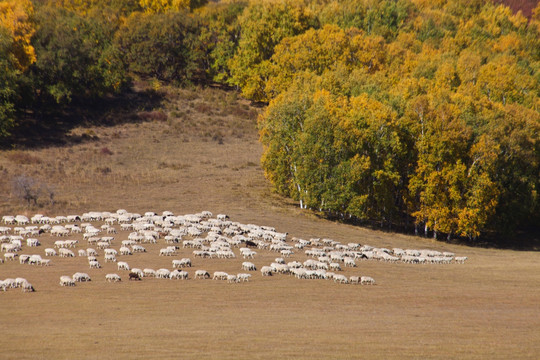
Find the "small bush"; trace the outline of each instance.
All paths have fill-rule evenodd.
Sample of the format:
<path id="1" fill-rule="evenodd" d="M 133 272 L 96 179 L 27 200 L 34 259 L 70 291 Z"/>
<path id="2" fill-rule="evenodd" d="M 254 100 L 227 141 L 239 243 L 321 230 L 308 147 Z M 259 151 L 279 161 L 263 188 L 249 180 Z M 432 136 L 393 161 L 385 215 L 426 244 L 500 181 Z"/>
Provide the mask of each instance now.
<path id="1" fill-rule="evenodd" d="M 102 149 L 101 147 L 100 154 L 103 155 L 113 155 L 113 152 L 107 147 L 103 147 Z"/>
<path id="2" fill-rule="evenodd" d="M 38 164 L 42 163 L 42 160 L 38 157 L 29 153 L 20 151 L 14 151 L 7 154 L 7 158 L 11 161 L 17 164 L 23 165 Z"/>
<path id="3" fill-rule="evenodd" d="M 150 121 L 163 122 L 167 121 L 168 117 L 166 113 L 162 110 L 156 110 L 152 111 L 145 111 L 141 112 L 138 114 L 140 119 L 144 121 Z"/>
<path id="4" fill-rule="evenodd" d="M 15 176 L 12 180 L 12 190 L 14 195 L 22 200 L 26 201 L 28 206 L 32 205 L 37 205 L 39 197 L 43 194 L 46 194 L 49 199 L 51 204 L 54 204 L 56 192 L 54 187 L 47 184 L 30 176 L 24 175 Z"/>

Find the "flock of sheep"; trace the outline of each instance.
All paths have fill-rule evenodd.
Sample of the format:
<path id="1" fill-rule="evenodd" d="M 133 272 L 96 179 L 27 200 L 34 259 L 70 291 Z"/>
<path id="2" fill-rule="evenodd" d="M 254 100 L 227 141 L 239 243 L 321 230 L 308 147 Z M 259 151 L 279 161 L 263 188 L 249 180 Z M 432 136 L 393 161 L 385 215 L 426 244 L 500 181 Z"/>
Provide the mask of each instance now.
<path id="1" fill-rule="evenodd" d="M 270 264 L 261 266 L 259 270 L 262 276 L 288 275 L 300 279 L 319 279 L 332 280 L 336 283 L 374 285 L 376 280 L 369 276 L 352 275 L 348 277 L 341 273 L 344 267 L 357 268 L 357 261 L 372 260 L 413 264 L 436 264 L 463 263 L 467 257 L 456 257 L 453 253 L 428 250 L 378 248 L 353 242 L 346 244 L 330 239 L 301 239 L 293 237 L 288 240 L 288 234 L 278 232 L 273 227 L 243 224 L 229 220 L 228 215 L 220 214 L 214 218 L 211 212 L 205 211 L 200 213 L 177 216 L 167 210 L 160 215 L 151 211 L 143 214 L 128 213 L 125 209 L 114 212 L 92 212 L 76 215 L 50 217 L 38 214 L 30 218 L 22 215 L 1 217 L 3 224 L 0 228 L 0 249 L 5 255 L 1 262 L 18 260 L 20 264 L 39 266 L 51 266 L 51 258 L 57 256 L 66 258 L 87 257 L 89 269 L 103 268 L 99 258 L 101 251 L 104 263 L 115 263 L 118 272 L 127 272 L 128 280 L 140 280 L 144 278 L 178 279 L 183 280 L 190 279 L 187 269 L 192 267 L 191 258 L 172 259 L 172 270 L 131 267 L 127 260 L 132 253 L 148 253 L 147 247 L 160 243 L 165 246 L 158 251 L 159 256 L 177 256 L 179 252 L 190 251 L 194 258 L 209 259 L 256 259 L 259 253 L 275 252 L 277 257 Z M 243 261 L 240 268 L 245 272 L 233 274 L 216 270 L 212 275 L 204 269 L 194 271 L 194 279 L 211 279 L 237 283 L 250 281 L 257 267 L 252 261 Z M 0 281 L 0 289 L 22 288 L 26 293 L 35 291 L 34 287 L 24 278 L 9 278 Z M 72 275 L 62 275 L 59 282 L 60 286 L 74 286 L 78 282 L 87 282 L 92 280 L 88 273 L 77 272 Z M 45 234 L 52 238 L 50 246 L 41 251 L 36 250 L 43 244 L 37 239 Z M 104 278 L 108 282 L 121 282 L 123 277 L 116 273 L 107 273 Z M 114 239 L 119 231 L 130 232 L 122 241 Z M 42 254 L 22 254 L 23 250 L 29 252 L 34 249 Z M 298 261 L 298 255 L 309 258 L 302 262 Z M 285 261 L 293 256 L 297 260 Z"/>

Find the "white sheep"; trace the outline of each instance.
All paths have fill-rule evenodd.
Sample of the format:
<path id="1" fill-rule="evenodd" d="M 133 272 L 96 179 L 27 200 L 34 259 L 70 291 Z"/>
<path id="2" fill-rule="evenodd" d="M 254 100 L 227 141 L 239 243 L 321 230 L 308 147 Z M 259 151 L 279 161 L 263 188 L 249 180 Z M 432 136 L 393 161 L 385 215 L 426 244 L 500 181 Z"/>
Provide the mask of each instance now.
<path id="1" fill-rule="evenodd" d="M 154 269 L 146 268 L 144 269 L 143 270 L 144 276 L 147 277 L 156 277 L 156 271 Z"/>
<path id="2" fill-rule="evenodd" d="M 235 275 L 230 274 L 228 275 L 227 276 L 227 282 L 230 283 L 237 283 L 238 281 L 237 276 Z"/>
<path id="3" fill-rule="evenodd" d="M 354 259 L 348 257 L 344 259 L 344 266 L 347 267 L 355 267 L 357 266 L 354 260 Z"/>
<path id="4" fill-rule="evenodd" d="M 117 260 L 115 256 L 116 255 L 109 254 L 105 254 L 104 259 L 105 262 L 116 262 Z"/>
<path id="5" fill-rule="evenodd" d="M 38 239 L 33 238 L 29 238 L 25 241 L 27 242 L 27 246 L 32 247 L 36 247 L 41 245 L 41 244 L 38 240 Z"/>
<path id="6" fill-rule="evenodd" d="M 183 280 L 188 279 L 188 273 L 187 271 L 179 270 L 176 269 L 172 271 L 169 276 L 172 279 L 181 279 Z"/>
<path id="7" fill-rule="evenodd" d="M 125 246 L 122 246 L 121 248 L 120 246 L 119 253 L 122 255 L 132 255 L 132 250 Z"/>
<path id="8" fill-rule="evenodd" d="M 35 290 L 33 286 L 29 282 L 25 280 L 21 285 L 22 291 L 25 292 L 35 292 Z"/>
<path id="9" fill-rule="evenodd" d="M 75 257 L 75 256 L 74 252 L 68 249 L 64 248 L 60 248 L 59 251 L 59 256 L 62 257 Z"/>
<path id="10" fill-rule="evenodd" d="M 28 263 L 32 265 L 41 265 L 42 259 L 40 255 L 31 255 L 29 259 L 28 258 Z"/>
<path id="11" fill-rule="evenodd" d="M 456 263 L 459 263 L 463 264 L 467 259 L 467 257 L 466 256 L 462 256 L 460 257 L 455 257 L 454 260 Z"/>
<path id="12" fill-rule="evenodd" d="M 78 282 L 86 282 L 91 281 L 91 280 L 90 276 L 86 273 L 79 272 L 75 272 L 72 277 L 73 281 Z"/>
<path id="13" fill-rule="evenodd" d="M 243 273 L 238 273 L 237 276 L 238 282 L 248 282 L 251 277 L 251 274 Z"/>
<path id="14" fill-rule="evenodd" d="M 117 264 L 118 270 L 128 270 L 129 272 L 130 268 L 127 262 L 119 261 Z"/>
<path id="15" fill-rule="evenodd" d="M 373 285 L 375 284 L 375 280 L 371 277 L 367 276 L 361 276 L 361 277 L 360 281 L 362 285 Z"/>
<path id="16" fill-rule="evenodd" d="M 263 266 L 261 269 L 262 276 L 272 276 L 272 274 L 274 270 L 272 267 L 268 266 Z"/>
<path id="17" fill-rule="evenodd" d="M 210 274 L 205 270 L 201 270 L 203 269 L 199 270 L 196 270 L 195 273 L 195 278 L 198 279 L 200 278 L 205 279 L 210 278 Z"/>
<path id="18" fill-rule="evenodd" d="M 215 271 L 213 275 L 213 280 L 226 280 L 228 275 L 226 272 L 219 271 Z"/>
<path id="19" fill-rule="evenodd" d="M 15 259 L 18 255 L 19 254 L 13 253 L 5 253 L 4 256 L 6 260 L 14 261 Z"/>
<path id="20" fill-rule="evenodd" d="M 336 274 L 332 277 L 334 278 L 334 282 L 339 282 L 341 284 L 347 284 L 349 281 L 345 275 L 337 274 Z"/>
<path id="21" fill-rule="evenodd" d="M 121 278 L 118 274 L 114 273 L 108 273 L 110 274 L 106 274 L 105 279 L 109 282 L 121 282 Z"/>
<path id="22" fill-rule="evenodd" d="M 110 248 L 108 248 L 104 250 L 105 255 L 111 255 L 116 256 L 118 254 L 117 250 Z"/>
<path id="23" fill-rule="evenodd" d="M 75 286 L 75 281 L 71 278 L 73 277 L 65 276 L 65 275 L 60 277 L 60 286 Z"/>
<path id="24" fill-rule="evenodd" d="M 242 269 L 248 271 L 256 271 L 256 265 L 250 262 L 243 262 L 242 265 Z"/>
<path id="25" fill-rule="evenodd" d="M 161 268 L 156 271 L 156 277 L 159 278 L 169 278 L 171 272 L 167 269 Z"/>
<path id="26" fill-rule="evenodd" d="M 133 252 L 137 252 L 141 253 L 146 252 L 146 250 L 143 246 L 139 245 L 134 245 L 132 246 L 132 250 Z"/>
<path id="27" fill-rule="evenodd" d="M 92 268 L 97 268 L 95 269 L 101 268 L 101 267 L 100 263 L 96 260 L 91 260 L 93 261 L 89 261 L 89 267 Z"/>

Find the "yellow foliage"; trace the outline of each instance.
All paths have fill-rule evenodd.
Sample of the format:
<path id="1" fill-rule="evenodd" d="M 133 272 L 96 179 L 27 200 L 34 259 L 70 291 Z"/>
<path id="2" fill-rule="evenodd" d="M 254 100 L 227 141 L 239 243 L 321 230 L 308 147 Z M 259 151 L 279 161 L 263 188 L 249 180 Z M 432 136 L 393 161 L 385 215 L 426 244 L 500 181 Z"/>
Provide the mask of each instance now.
<path id="1" fill-rule="evenodd" d="M 188 0 L 140 0 L 139 2 L 141 7 L 145 9 L 146 12 L 151 13 L 161 13 L 169 11 L 178 11 L 182 10 L 189 9 L 190 1 Z"/>
<path id="2" fill-rule="evenodd" d="M 30 21 L 32 15 L 34 10 L 30 0 L 5 0 L 0 3 L 0 27 L 4 28 L 11 35 L 12 43 L 10 51 L 14 56 L 16 60 L 15 66 L 20 70 L 25 70 L 28 66 L 36 61 L 36 57 L 34 49 L 31 44 L 31 37 L 35 31 L 34 26 Z"/>

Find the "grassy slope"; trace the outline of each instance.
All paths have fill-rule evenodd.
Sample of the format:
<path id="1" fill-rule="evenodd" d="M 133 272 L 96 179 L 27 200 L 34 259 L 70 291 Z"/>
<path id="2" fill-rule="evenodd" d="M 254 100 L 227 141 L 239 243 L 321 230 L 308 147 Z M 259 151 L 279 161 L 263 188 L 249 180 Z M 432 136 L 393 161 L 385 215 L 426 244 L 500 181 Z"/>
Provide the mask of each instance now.
<path id="1" fill-rule="evenodd" d="M 104 269 L 89 270 L 85 258 L 53 259 L 53 266 L 44 269 L 13 263 L 0 264 L 0 278 L 24 276 L 39 290 L 32 295 L 13 290 L 0 294 L 2 325 L 0 345 L 5 358 L 129 358 L 248 359 L 447 358 L 537 359 L 540 354 L 540 287 L 540 260 L 538 253 L 461 247 L 425 239 L 364 229 L 318 219 L 271 193 L 258 163 L 262 151 L 255 132 L 256 111 L 230 94 L 214 90 L 171 90 L 164 107 L 167 119 L 158 113 L 142 114 L 152 121 L 108 127 L 74 129 L 72 133 L 96 135 L 98 140 L 39 150 L 0 153 L 0 215 L 41 212 L 52 215 L 124 208 L 135 212 L 172 210 L 176 215 L 204 210 L 228 213 L 234 221 L 273 226 L 298 238 L 329 237 L 344 243 L 357 242 L 381 247 L 428 248 L 470 257 L 466 265 L 420 266 L 362 261 L 356 269 L 345 269 L 345 275 L 366 274 L 376 278 L 378 286 L 346 286 L 324 281 L 300 281 L 284 276 L 263 279 L 257 271 L 251 283 L 234 285 L 212 281 L 173 281 L 148 279 L 138 283 L 107 284 L 103 274 L 117 271 L 113 264 L 104 264 Z M 10 193 L 10 179 L 21 172 L 56 187 L 56 205 L 26 211 Z M 171 258 L 156 256 L 164 242 L 147 246 L 148 253 L 125 258 L 134 267 L 170 268 Z M 239 272 L 241 260 L 202 260 L 193 258 L 194 268 Z M 95 281 L 68 289 L 58 287 L 58 276 L 78 271 L 88 272 Z M 277 255 L 261 251 L 254 262 L 259 267 L 270 263 Z M 40 253 L 56 239 L 42 236 L 42 248 L 24 249 L 23 253 Z M 176 258 L 190 256 L 191 250 L 183 249 Z M 293 257 L 301 262 L 307 258 L 301 252 Z M 127 237 L 127 233 L 119 233 L 116 242 Z"/>

